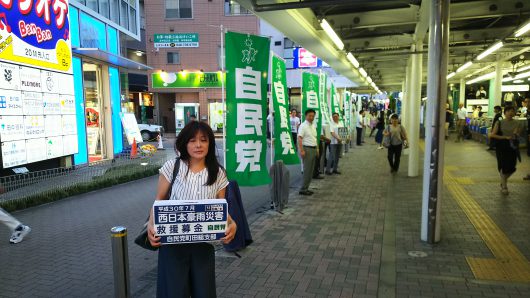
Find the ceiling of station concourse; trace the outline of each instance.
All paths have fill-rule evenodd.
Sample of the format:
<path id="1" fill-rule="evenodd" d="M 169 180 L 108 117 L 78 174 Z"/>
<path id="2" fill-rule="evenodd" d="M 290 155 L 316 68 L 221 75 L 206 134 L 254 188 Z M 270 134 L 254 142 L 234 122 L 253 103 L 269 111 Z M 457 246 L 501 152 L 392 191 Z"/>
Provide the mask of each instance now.
<path id="1" fill-rule="evenodd" d="M 411 52 L 411 46 L 419 39 L 423 41 L 423 81 L 425 85 L 427 70 L 428 30 L 428 16 L 430 0 L 263 0 L 235 0 L 254 11 L 256 15 L 263 18 L 292 40 L 319 56 L 337 71 L 361 86 L 368 86 L 355 67 L 348 67 L 347 52 L 352 53 L 380 89 L 388 91 L 399 90 L 406 74 L 406 68 Z M 511 60 L 518 60 L 515 67 L 530 63 L 530 32 L 518 38 L 514 38 L 514 32 L 530 20 L 530 0 L 452 0 L 450 7 L 450 25 L 448 71 L 452 72 L 468 61 L 474 61 L 473 65 L 450 79 L 450 82 L 458 82 L 461 77 L 469 76 L 468 79 L 491 72 L 497 58 L 506 61 L 503 65 L 506 72 L 514 70 Z M 326 19 L 345 45 L 343 50 L 338 50 L 324 33 L 319 23 L 321 19 Z M 502 39 L 504 46 L 495 53 L 479 61 L 474 58 L 484 50 Z M 316 31 L 312 36 L 298 36 L 297 31 L 291 28 L 293 19 L 308 31 Z"/>

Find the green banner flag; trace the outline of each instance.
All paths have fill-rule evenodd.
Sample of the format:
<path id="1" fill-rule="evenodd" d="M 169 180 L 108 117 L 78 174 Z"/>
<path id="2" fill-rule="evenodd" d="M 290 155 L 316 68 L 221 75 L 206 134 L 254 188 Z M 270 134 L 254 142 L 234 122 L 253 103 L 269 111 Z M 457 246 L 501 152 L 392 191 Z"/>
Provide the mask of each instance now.
<path id="1" fill-rule="evenodd" d="M 319 86 L 319 75 L 307 72 L 303 72 L 302 75 L 302 123 L 305 119 L 305 111 L 309 109 L 316 110 L 315 119 L 317 134 L 317 142 L 319 141 L 321 132 L 321 127 L 322 123 L 320 115 Z"/>
<path id="2" fill-rule="evenodd" d="M 267 86 L 267 75 L 269 63 L 269 54 L 270 42 L 268 38 L 232 32 L 225 33 L 226 41 L 226 89 L 227 97 L 226 106 L 227 110 L 226 129 L 226 170 L 229 178 L 237 181 L 240 186 L 251 186 L 267 184 L 271 181 L 266 165 L 266 151 L 267 147 L 266 138 Z"/>
<path id="3" fill-rule="evenodd" d="M 272 95 L 274 110 L 274 148 L 275 152 L 274 157 L 275 161 L 281 160 L 286 164 L 299 164 L 300 162 L 292 137 L 290 127 L 289 110 L 289 100 L 286 85 L 286 72 L 285 61 L 275 55 L 272 55 L 272 66 L 271 70 L 272 74 Z"/>
<path id="4" fill-rule="evenodd" d="M 319 76 L 320 106 L 321 121 L 321 125 L 328 124 L 331 122 L 331 115 L 329 112 L 328 100 L 327 93 L 327 76 L 326 74 L 321 72 Z"/>

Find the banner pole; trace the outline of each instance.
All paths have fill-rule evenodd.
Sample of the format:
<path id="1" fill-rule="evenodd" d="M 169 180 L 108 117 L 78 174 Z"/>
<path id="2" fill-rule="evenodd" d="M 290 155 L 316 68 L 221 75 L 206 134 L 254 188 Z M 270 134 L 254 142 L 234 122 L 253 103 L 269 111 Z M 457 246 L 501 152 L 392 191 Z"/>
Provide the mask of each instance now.
<path id="1" fill-rule="evenodd" d="M 268 98 L 269 102 L 269 113 L 271 116 L 270 123 L 268 123 L 268 124 L 270 131 L 271 138 L 270 151 L 270 157 L 271 167 L 274 163 L 274 151 L 275 129 L 274 130 L 275 123 L 275 115 L 273 114 L 274 108 L 273 97 L 272 92 L 274 92 L 273 82 L 272 75 L 272 61 L 274 53 L 273 51 L 270 51 L 269 58 L 269 75 L 267 76 L 271 83 L 269 85 L 271 89 L 270 94 L 270 98 Z"/>
<path id="2" fill-rule="evenodd" d="M 226 77 L 225 70 L 225 59 L 226 59 L 224 43 L 224 27 L 221 23 L 220 27 L 221 31 L 221 51 L 222 55 L 221 64 L 221 73 L 222 77 L 221 82 L 222 88 L 222 92 L 221 96 L 222 100 L 223 116 L 223 166 L 226 170 L 226 129 L 227 131 L 226 122 L 226 113 L 227 113 L 225 101 L 225 81 Z"/>

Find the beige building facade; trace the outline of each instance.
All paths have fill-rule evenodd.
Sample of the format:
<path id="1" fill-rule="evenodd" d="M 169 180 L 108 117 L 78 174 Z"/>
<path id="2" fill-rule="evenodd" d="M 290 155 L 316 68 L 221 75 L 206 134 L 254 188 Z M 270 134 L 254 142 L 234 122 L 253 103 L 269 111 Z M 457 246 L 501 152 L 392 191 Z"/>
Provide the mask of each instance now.
<path id="1" fill-rule="evenodd" d="M 219 109 L 222 96 L 221 88 L 213 87 L 185 88 L 171 84 L 156 84 L 153 80 L 153 75 L 174 78 L 193 73 L 199 76 L 203 73 L 219 72 L 221 68 L 221 26 L 230 31 L 258 34 L 259 30 L 259 19 L 235 2 L 228 0 L 150 0 L 145 2 L 146 35 L 147 47 L 146 45 L 147 64 L 153 68 L 149 73 L 149 92 L 153 93 L 155 106 L 154 111 L 154 119 L 169 132 L 175 131 L 183 122 L 179 123 L 179 113 L 175 105 L 195 104 L 198 109 L 198 119 L 207 121 L 212 125 L 215 117 L 219 118 Z"/>

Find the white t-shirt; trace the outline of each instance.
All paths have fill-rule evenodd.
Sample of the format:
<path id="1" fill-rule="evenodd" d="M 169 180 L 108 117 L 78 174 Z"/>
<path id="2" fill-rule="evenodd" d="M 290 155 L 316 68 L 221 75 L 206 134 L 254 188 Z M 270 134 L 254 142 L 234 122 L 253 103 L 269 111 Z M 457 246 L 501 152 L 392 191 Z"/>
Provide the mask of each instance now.
<path id="1" fill-rule="evenodd" d="M 457 111 L 457 119 L 460 120 L 465 120 L 467 116 L 467 110 L 464 108 L 459 108 Z"/>
<path id="2" fill-rule="evenodd" d="M 227 187 L 229 183 L 227 179 L 226 172 L 220 168 L 217 176 L 217 180 L 211 185 L 206 185 L 208 178 L 208 169 L 206 168 L 196 174 L 192 172 L 184 161 L 180 160 L 180 167 L 171 191 L 170 200 L 196 200 L 213 199 L 217 198 L 217 193 L 221 190 Z M 171 183 L 175 161 L 175 159 L 171 159 L 165 163 L 159 171 L 159 173 L 163 175 L 169 183 Z"/>
<path id="3" fill-rule="evenodd" d="M 357 117 L 356 127 L 361 128 L 363 127 L 363 119 L 364 117 L 360 114 L 358 114 Z"/>
<path id="4" fill-rule="evenodd" d="M 291 132 L 294 133 L 296 133 L 300 124 L 300 118 L 296 117 L 290 117 Z"/>
<path id="5" fill-rule="evenodd" d="M 309 123 L 306 119 L 299 127 L 298 132 L 298 136 L 303 138 L 302 139 L 302 145 L 305 146 L 316 147 L 317 145 L 317 139 L 316 141 L 317 134 L 316 130 L 316 126 L 317 125 Z"/>
<path id="6" fill-rule="evenodd" d="M 330 132 L 334 132 L 336 135 L 340 137 L 338 132 L 339 124 L 336 123 L 332 121 L 330 124 Z M 339 144 L 339 140 L 332 136 L 331 139 L 331 145 L 335 145 Z"/>

